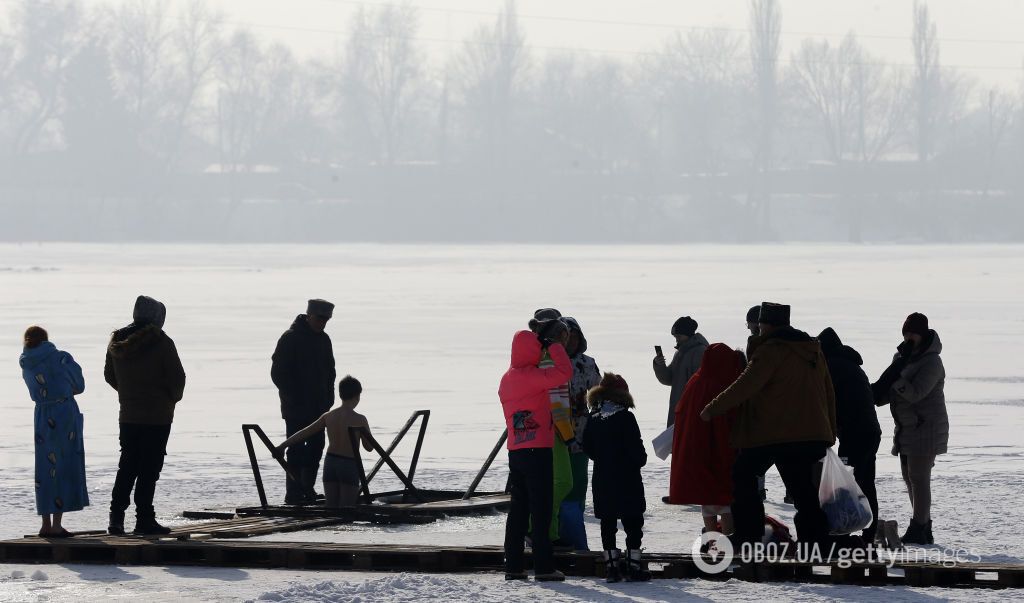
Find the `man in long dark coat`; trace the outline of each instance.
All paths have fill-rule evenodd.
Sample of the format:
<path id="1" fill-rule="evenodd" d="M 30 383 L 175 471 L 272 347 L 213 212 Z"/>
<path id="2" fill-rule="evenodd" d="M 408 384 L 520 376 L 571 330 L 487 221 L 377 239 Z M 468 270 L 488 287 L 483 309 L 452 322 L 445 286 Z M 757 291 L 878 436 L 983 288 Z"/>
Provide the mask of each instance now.
<path id="1" fill-rule="evenodd" d="M 331 340 L 324 330 L 333 313 L 334 305 L 324 300 L 309 300 L 306 313 L 297 316 L 289 329 L 280 337 L 272 358 L 271 378 L 279 391 L 282 416 L 286 424 L 286 433 L 288 437 L 315 421 L 333 405 L 336 371 Z M 314 488 L 325 443 L 324 434 L 320 434 L 289 448 L 286 461 L 289 471 L 296 479 L 287 478 L 285 504 L 313 504 L 317 498 Z"/>

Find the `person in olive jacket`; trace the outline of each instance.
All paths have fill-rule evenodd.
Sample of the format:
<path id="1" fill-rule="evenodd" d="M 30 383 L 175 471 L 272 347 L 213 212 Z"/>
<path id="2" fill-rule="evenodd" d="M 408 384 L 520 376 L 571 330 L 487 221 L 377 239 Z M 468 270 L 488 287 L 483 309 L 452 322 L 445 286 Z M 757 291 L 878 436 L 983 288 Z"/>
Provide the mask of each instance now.
<path id="1" fill-rule="evenodd" d="M 336 370 L 331 339 L 324 331 L 333 314 L 334 304 L 320 299 L 308 300 L 307 312 L 296 317 L 291 326 L 280 338 L 272 357 L 271 379 L 279 391 L 282 417 L 285 421 L 287 438 L 316 420 L 333 405 Z M 288 449 L 286 462 L 290 476 L 286 478 L 286 504 L 314 504 L 319 496 L 314 489 L 325 442 L 324 434 L 322 433 Z"/>
<path id="2" fill-rule="evenodd" d="M 878 519 L 878 505 L 875 485 L 876 459 L 881 437 L 881 431 L 875 408 L 870 381 L 861 367 L 863 363 L 861 355 L 854 348 L 843 344 L 833 328 L 827 328 L 819 334 L 818 339 L 827 362 L 836 398 L 837 432 L 839 443 L 838 454 L 853 470 L 855 479 L 868 500 L 873 516 L 872 523 L 861 532 L 865 542 L 870 544 L 874 540 Z"/>
<path id="3" fill-rule="evenodd" d="M 735 527 L 734 544 L 760 542 L 764 532 L 764 507 L 757 488 L 757 478 L 773 465 L 777 467 L 796 508 L 794 520 L 799 542 L 826 546 L 831 543 L 827 519 L 820 506 L 812 468 L 835 442 L 836 426 L 835 396 L 826 361 L 817 340 L 790 326 L 790 306 L 765 302 L 759 314 L 760 336 L 751 338 L 749 345 L 750 359 L 746 369 L 733 384 L 709 403 L 700 415 L 705 421 L 738 407 L 738 413 L 732 429 L 732 443 L 739 451 L 733 467 L 733 512 Z"/>
<path id="4" fill-rule="evenodd" d="M 117 391 L 120 405 L 119 420 L 120 457 L 111 499 L 108 533 L 115 535 L 124 534 L 124 518 L 133 488 L 136 511 L 135 534 L 166 534 L 171 530 L 157 523 L 153 503 L 156 485 L 163 467 L 167 444 L 176 405 L 183 397 L 186 377 L 173 340 L 162 330 L 167 312 L 163 303 L 146 296 L 139 296 L 136 301 L 131 324 L 114 332 L 107 350 L 104 371 L 105 381 Z"/>

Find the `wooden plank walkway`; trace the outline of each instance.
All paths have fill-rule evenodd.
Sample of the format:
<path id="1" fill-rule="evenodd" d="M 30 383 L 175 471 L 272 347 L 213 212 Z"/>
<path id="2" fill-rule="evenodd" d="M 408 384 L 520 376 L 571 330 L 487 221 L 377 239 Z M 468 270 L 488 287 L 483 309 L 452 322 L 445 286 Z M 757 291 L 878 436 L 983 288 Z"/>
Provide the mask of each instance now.
<path id="1" fill-rule="evenodd" d="M 46 539 L 35 537 L 0 542 L 0 563 L 93 563 L 127 565 L 183 565 L 225 567 L 424 572 L 501 572 L 504 552 L 498 546 L 458 547 L 370 544 L 229 541 L 225 540 L 208 541 L 95 536 L 64 539 Z M 879 563 L 857 564 L 842 569 L 839 564 L 784 562 L 742 565 L 721 574 L 706 575 L 694 564 L 691 556 L 683 553 L 662 554 L 653 553 L 645 555 L 655 578 L 703 578 L 717 580 L 736 578 L 751 581 L 811 582 L 858 585 L 897 585 L 953 587 L 1020 588 L 1024 585 L 1024 564 L 970 563 L 947 567 L 937 564 L 896 562 L 892 571 Z M 556 565 L 569 576 L 603 577 L 604 566 L 599 553 L 556 553 Z"/>

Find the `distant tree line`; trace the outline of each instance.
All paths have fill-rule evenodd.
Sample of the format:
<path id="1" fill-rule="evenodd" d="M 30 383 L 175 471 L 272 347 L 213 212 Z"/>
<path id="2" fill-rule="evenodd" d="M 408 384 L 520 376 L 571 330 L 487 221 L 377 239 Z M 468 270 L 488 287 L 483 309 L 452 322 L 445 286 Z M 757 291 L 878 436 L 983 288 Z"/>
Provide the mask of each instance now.
<path id="1" fill-rule="evenodd" d="M 0 173 L 8 183 L 29 177 L 89 184 L 116 196 L 120 189 L 197 173 L 252 174 L 268 167 L 288 171 L 360 169 L 385 171 L 402 166 L 430 166 L 456 178 L 460 173 L 491 174 L 499 182 L 526 174 L 567 172 L 644 177 L 729 178 L 728 193 L 705 188 L 703 196 L 741 192 L 760 229 L 768 230 L 778 173 L 825 164 L 839 183 L 854 181 L 885 163 L 917 170 L 916 194 L 926 200 L 936 187 L 936 172 L 979 195 L 1020 194 L 1024 149 L 1024 89 L 987 88 L 960 69 L 942 67 L 939 36 L 926 4 L 914 3 L 907 64 L 888 64 L 868 52 L 853 32 L 840 41 L 808 38 L 787 56 L 781 53 L 783 14 L 780 0 L 750 0 L 748 31 L 699 28 L 667 34 L 659 50 L 622 59 L 590 52 L 542 51 L 531 48 L 514 0 L 507 0 L 493 22 L 476 30 L 443 61 L 428 62 L 421 46 L 418 10 L 408 3 L 359 8 L 350 22 L 328 24 L 346 33 L 338 55 L 299 60 L 286 46 L 266 43 L 244 26 L 234 25 L 199 1 L 129 0 L 111 7 L 70 0 L 12 0 L 0 36 Z M 852 211 L 864 188 L 836 186 Z"/>

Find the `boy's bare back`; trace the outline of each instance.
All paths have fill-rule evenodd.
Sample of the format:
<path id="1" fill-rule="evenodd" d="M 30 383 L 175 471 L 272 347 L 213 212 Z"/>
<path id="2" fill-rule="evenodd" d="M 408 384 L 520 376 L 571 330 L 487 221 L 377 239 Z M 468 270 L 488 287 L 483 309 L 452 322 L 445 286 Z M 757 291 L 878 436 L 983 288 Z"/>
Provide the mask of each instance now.
<path id="1" fill-rule="evenodd" d="M 327 452 L 333 454 L 355 459 L 356 453 L 353 446 L 358 444 L 351 441 L 349 427 L 362 427 L 369 433 L 367 418 L 351 409 L 342 406 L 325 413 L 324 418 L 328 441 Z M 363 446 L 369 449 L 369 441 L 363 440 Z"/>

